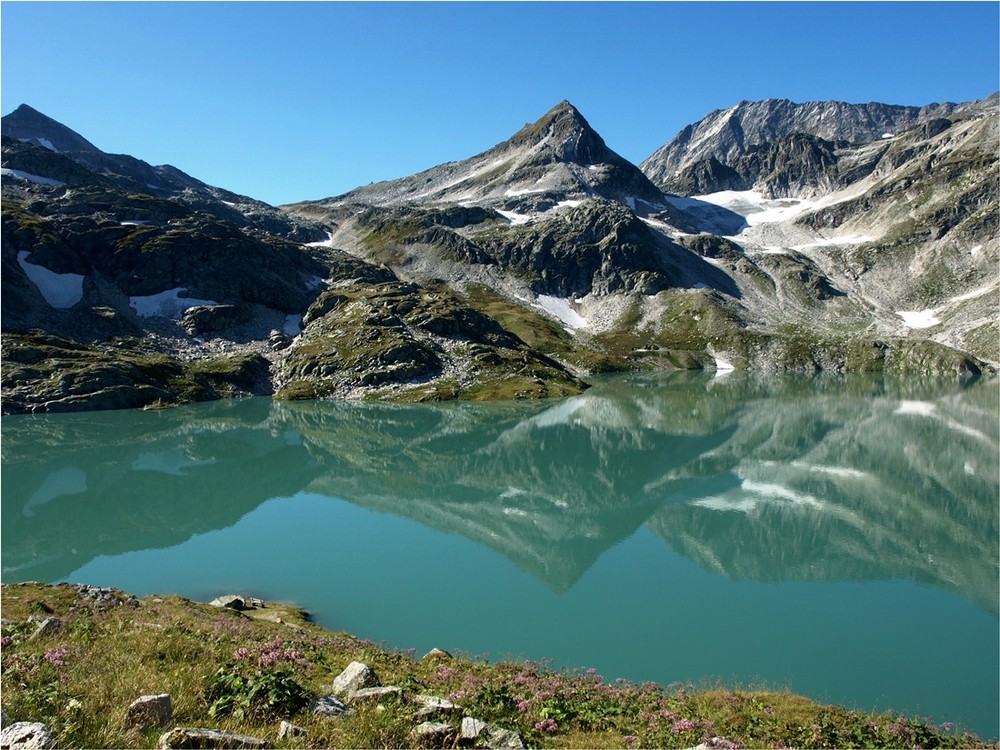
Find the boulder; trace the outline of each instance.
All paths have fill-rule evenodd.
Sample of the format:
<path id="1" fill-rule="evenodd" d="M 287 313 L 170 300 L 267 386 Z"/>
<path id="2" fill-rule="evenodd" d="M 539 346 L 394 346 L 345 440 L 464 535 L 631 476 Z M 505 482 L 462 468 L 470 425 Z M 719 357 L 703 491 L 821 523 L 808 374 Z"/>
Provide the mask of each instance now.
<path id="1" fill-rule="evenodd" d="M 7 716 L 6 711 L 0 708 L 0 729 L 6 728 L 10 722 L 8 715 Z"/>
<path id="2" fill-rule="evenodd" d="M 282 720 L 279 726 L 279 730 L 277 736 L 277 740 L 289 739 L 295 737 L 307 736 L 307 730 L 304 728 L 293 724 L 287 721 Z"/>
<path id="3" fill-rule="evenodd" d="M 45 725 L 38 722 L 15 722 L 0 731 L 0 748 L 7 750 L 42 750 L 54 747 L 54 738 Z"/>
<path id="4" fill-rule="evenodd" d="M 251 310 L 249 306 L 245 305 L 219 304 L 221 305 L 199 305 L 188 308 L 183 314 L 182 325 L 186 332 L 192 336 L 202 336 L 206 334 L 216 333 L 250 321 L 251 315 Z"/>
<path id="5" fill-rule="evenodd" d="M 379 686 L 359 689 L 350 691 L 347 695 L 347 700 L 351 703 L 374 702 L 379 702 L 387 698 L 401 698 L 403 694 L 402 688 L 395 686 Z"/>
<path id="6" fill-rule="evenodd" d="M 141 732 L 151 727 L 168 725 L 172 719 L 172 702 L 169 694 L 142 695 L 130 704 L 126 713 L 126 724 L 135 727 Z"/>
<path id="7" fill-rule="evenodd" d="M 441 748 L 448 747 L 453 743 L 455 732 L 449 724 L 427 721 L 418 725 L 411 731 L 409 738 L 411 746 L 415 748 Z"/>
<path id="8" fill-rule="evenodd" d="M 328 718 L 338 718 L 344 715 L 353 713 L 353 710 L 345 703 L 333 695 L 328 695 L 319 698 L 311 703 L 309 707 L 310 713 Z"/>
<path id="9" fill-rule="evenodd" d="M 412 702 L 418 706 L 417 717 L 425 718 L 435 717 L 444 718 L 461 712 L 461 707 L 446 699 L 429 695 L 418 694 L 412 697 Z"/>
<path id="10" fill-rule="evenodd" d="M 60 630 L 62 626 L 61 621 L 57 618 L 49 617 L 40 621 L 35 630 L 30 637 L 31 640 L 37 639 L 56 632 Z"/>
<path id="11" fill-rule="evenodd" d="M 243 597 L 236 595 L 224 595 L 212 600 L 209 604 L 213 606 L 232 609 L 238 611 L 242 611 L 246 608 L 246 601 Z"/>
<path id="12" fill-rule="evenodd" d="M 466 741 L 473 742 L 475 747 L 482 748 L 489 748 L 493 750 L 520 750 L 526 747 L 519 733 L 467 716 L 462 719 L 460 739 Z"/>
<path id="13" fill-rule="evenodd" d="M 251 748 L 267 748 L 271 746 L 263 739 L 231 732 L 204 728 L 175 728 L 160 736 L 157 746 L 159 750 L 167 750 L 173 748 L 230 748 L 234 749 Z"/>
<path id="14" fill-rule="evenodd" d="M 423 656 L 421 660 L 445 660 L 453 658 L 449 652 L 438 648 L 433 648 Z"/>
<path id="15" fill-rule="evenodd" d="M 380 685 L 377 675 L 368 665 L 358 662 L 351 662 L 335 679 L 332 686 L 332 692 L 338 695 L 344 695 L 365 688 L 376 687 Z"/>

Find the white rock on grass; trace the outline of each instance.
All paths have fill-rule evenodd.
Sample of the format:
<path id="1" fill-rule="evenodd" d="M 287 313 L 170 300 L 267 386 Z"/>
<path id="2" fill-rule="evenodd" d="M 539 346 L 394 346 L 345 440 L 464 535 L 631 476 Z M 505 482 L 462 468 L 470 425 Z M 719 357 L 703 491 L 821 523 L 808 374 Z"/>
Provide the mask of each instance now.
<path id="1" fill-rule="evenodd" d="M 277 740 L 282 740 L 297 737 L 307 736 L 307 730 L 304 728 L 293 724 L 287 721 L 282 720 L 279 726 L 279 730 L 277 736 Z"/>
<path id="2" fill-rule="evenodd" d="M 380 683 L 375 673 L 368 665 L 358 662 L 352 662 L 335 679 L 332 686 L 332 692 L 339 695 L 344 695 L 365 688 L 378 687 Z"/>
<path id="3" fill-rule="evenodd" d="M 409 739 L 412 747 L 419 748 L 439 748 L 450 747 L 454 739 L 454 730 L 449 724 L 427 721 L 418 725 L 410 732 Z"/>
<path id="4" fill-rule="evenodd" d="M 6 750 L 45 750 L 54 747 L 54 738 L 45 725 L 37 722 L 15 722 L 0 731 L 0 746 Z"/>

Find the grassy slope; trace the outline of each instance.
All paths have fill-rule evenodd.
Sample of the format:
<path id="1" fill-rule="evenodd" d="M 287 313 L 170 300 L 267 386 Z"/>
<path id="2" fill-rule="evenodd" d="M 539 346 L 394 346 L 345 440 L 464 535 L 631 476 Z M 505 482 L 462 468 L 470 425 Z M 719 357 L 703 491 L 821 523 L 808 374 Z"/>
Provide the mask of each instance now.
<path id="1" fill-rule="evenodd" d="M 173 697 L 173 726 L 198 726 L 230 730 L 274 741 L 279 721 L 284 717 L 308 729 L 308 736 L 276 742 L 276 747 L 406 747 L 410 730 L 418 722 L 409 703 L 393 699 L 380 706 L 360 706 L 354 716 L 335 720 L 312 717 L 304 709 L 269 710 L 264 702 L 248 703 L 245 717 L 211 715 L 211 699 L 205 694 L 214 674 L 242 675 L 246 684 L 291 685 L 305 689 L 299 703 L 322 692 L 351 660 L 370 664 L 385 685 L 400 685 L 405 691 L 449 697 L 464 706 L 465 713 L 517 731 L 533 747 L 690 747 L 713 737 L 723 737 L 734 747 L 989 747 L 970 735 L 958 737 L 942 729 L 896 715 L 871 715 L 818 704 L 790 693 L 631 684 L 620 680 L 610 684 L 591 672 L 558 673 L 540 664 L 496 663 L 444 657 L 416 659 L 410 654 L 385 650 L 372 643 L 322 629 L 293 607 L 270 604 L 244 615 L 175 597 L 148 597 L 140 601 L 118 594 L 110 606 L 83 595 L 78 587 L 30 583 L 3 586 L 2 705 L 12 721 L 42 721 L 52 729 L 59 747 L 153 747 L 164 727 L 144 732 L 123 728 L 126 706 L 139 695 L 167 692 Z M 58 631 L 32 639 L 28 616 L 60 618 Z M 229 681 L 231 699 L 246 695 Z"/>

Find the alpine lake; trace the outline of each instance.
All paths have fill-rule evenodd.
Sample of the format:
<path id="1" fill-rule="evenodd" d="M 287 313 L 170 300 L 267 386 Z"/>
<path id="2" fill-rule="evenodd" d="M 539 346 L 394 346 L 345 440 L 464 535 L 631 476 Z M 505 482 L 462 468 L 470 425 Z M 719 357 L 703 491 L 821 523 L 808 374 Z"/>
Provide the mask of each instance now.
<path id="1" fill-rule="evenodd" d="M 788 689 L 822 702 L 950 722 L 988 738 L 998 737 L 1000 630 L 998 626 L 1000 395 L 997 380 L 966 382 L 919 377 L 727 375 L 681 373 L 609 378 L 578 397 L 546 402 L 423 405 L 247 400 L 205 403 L 164 411 L 121 411 L 3 417 L 2 424 L 2 579 L 111 585 L 138 595 L 176 593 L 202 602 L 230 592 L 298 604 L 323 625 L 402 650 L 438 647 L 482 658 L 547 660 L 554 668 L 594 668 L 608 680 Z"/>

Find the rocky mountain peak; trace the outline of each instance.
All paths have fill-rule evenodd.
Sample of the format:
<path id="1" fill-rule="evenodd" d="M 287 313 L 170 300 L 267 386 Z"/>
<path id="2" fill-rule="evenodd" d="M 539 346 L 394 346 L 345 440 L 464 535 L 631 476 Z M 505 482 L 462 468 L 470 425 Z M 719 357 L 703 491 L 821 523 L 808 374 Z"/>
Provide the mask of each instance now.
<path id="1" fill-rule="evenodd" d="M 519 148 L 535 146 L 555 160 L 575 163 L 584 166 L 607 162 L 622 161 L 620 157 L 609 149 L 603 139 L 576 108 L 567 100 L 563 100 L 534 123 L 527 124 L 506 143 L 500 146 Z"/>
<path id="2" fill-rule="evenodd" d="M 26 104 L 21 104 L 17 109 L 0 119 L 2 134 L 23 141 L 31 142 L 57 152 L 86 152 L 101 153 L 98 148 L 74 131 Z"/>

